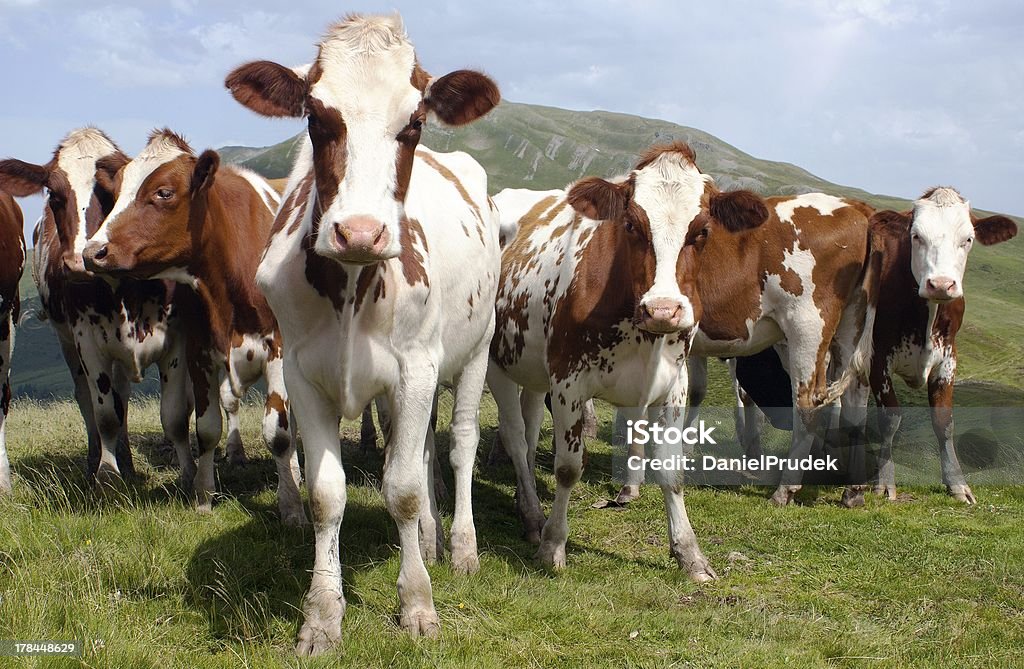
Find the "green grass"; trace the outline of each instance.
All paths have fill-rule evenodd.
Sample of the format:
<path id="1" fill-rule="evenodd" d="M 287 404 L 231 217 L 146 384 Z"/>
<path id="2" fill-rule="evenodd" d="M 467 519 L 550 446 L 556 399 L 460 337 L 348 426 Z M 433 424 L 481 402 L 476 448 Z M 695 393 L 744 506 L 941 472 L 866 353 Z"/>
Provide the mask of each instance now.
<path id="1" fill-rule="evenodd" d="M 443 563 L 430 568 L 442 631 L 438 641 L 407 638 L 396 626 L 397 535 L 379 494 L 381 453 L 359 453 L 355 425 L 342 428 L 350 495 L 341 537 L 347 610 L 340 653 L 307 662 L 291 655 L 313 554 L 312 530 L 284 528 L 277 522 L 273 464 L 258 441 L 259 407 L 245 406 L 242 425 L 252 463 L 237 470 L 219 466 L 222 497 L 211 516 L 197 516 L 173 487 L 174 471 L 165 464 L 155 402 L 133 403 L 131 414 L 136 461 L 143 479 L 122 495 L 97 496 L 85 484 L 83 433 L 76 409 L 68 403 L 43 404 L 22 400 L 15 404 L 7 436 L 17 477 L 15 498 L 0 502 L 0 638 L 82 639 L 91 647 L 83 666 L 140 667 L 410 666 L 580 666 L 1011 667 L 1024 662 L 1024 488 L 976 487 L 981 504 L 969 509 L 950 501 L 937 486 L 906 489 L 903 501 L 889 504 L 870 496 L 866 508 L 854 511 L 837 508 L 838 489 L 806 488 L 797 507 L 770 509 L 764 489 L 688 489 L 687 502 L 692 523 L 721 580 L 700 586 L 688 582 L 668 555 L 661 497 L 652 487 L 628 511 L 593 510 L 591 503 L 612 493 L 609 446 L 600 439 L 589 444 L 589 465 L 570 505 L 569 567 L 557 574 L 536 567 L 512 509 L 513 477 L 510 468 L 479 465 L 473 490 L 481 557 L 480 573 L 459 578 Z M 542 502 L 552 499 L 550 427 L 545 427 L 539 459 Z M 494 406 L 487 397 L 482 415 L 484 457 L 495 427 Z M 0 660 L 0 666 L 78 666 L 68 661 Z M 442 510 L 450 518 L 451 499 Z"/>

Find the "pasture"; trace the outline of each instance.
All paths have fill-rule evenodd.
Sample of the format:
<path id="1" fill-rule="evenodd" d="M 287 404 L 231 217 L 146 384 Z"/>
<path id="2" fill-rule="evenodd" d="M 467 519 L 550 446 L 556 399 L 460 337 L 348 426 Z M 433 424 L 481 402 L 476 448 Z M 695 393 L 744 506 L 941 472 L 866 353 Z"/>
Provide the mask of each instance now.
<path id="1" fill-rule="evenodd" d="M 13 499 L 0 500 L 0 639 L 80 639 L 90 648 L 81 659 L 2 660 L 3 666 L 163 667 L 490 666 L 790 666 L 794 667 L 1021 666 L 1024 653 L 1024 488 L 978 486 L 979 505 L 968 509 L 947 498 L 940 486 L 905 488 L 895 504 L 870 496 L 866 508 L 851 511 L 838 507 L 839 489 L 804 487 L 798 507 L 771 508 L 764 488 L 687 489 L 690 518 L 721 580 L 698 586 L 685 579 L 667 553 L 662 496 L 652 487 L 627 510 L 592 510 L 591 503 L 612 495 L 609 409 L 601 406 L 602 438 L 588 442 L 589 463 L 570 507 L 569 568 L 556 574 L 536 567 L 513 510 L 514 472 L 484 463 L 497 420 L 493 401 L 486 395 L 481 416 L 483 434 L 473 492 L 482 568 L 477 575 L 457 578 L 444 563 L 429 567 L 442 628 L 439 640 L 409 638 L 396 626 L 397 533 L 380 495 L 381 453 L 360 453 L 357 426 L 345 423 L 342 433 L 350 496 L 340 535 L 347 610 L 340 653 L 306 661 L 291 654 L 313 558 L 313 529 L 285 528 L 277 520 L 274 465 L 259 441 L 260 405 L 243 406 L 243 427 L 250 464 L 234 469 L 219 464 L 220 499 L 210 516 L 197 515 L 174 487 L 175 470 L 167 461 L 154 399 L 132 403 L 130 425 L 141 482 L 99 497 L 84 482 L 84 431 L 73 403 L 19 400 L 11 413 L 8 435 L 17 488 Z M 550 423 L 541 434 L 539 490 L 546 505 L 553 493 Z M 449 487 L 446 426 L 451 397 L 442 397 L 440 442 Z M 721 367 L 714 364 L 711 401 L 724 402 Z M 451 498 L 442 505 L 447 521 L 451 518 Z"/>

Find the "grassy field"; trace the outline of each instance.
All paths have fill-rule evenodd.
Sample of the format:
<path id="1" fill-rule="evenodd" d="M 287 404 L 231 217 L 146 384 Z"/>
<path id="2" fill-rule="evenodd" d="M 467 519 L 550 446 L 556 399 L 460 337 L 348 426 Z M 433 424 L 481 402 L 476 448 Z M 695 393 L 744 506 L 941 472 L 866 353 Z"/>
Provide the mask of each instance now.
<path id="1" fill-rule="evenodd" d="M 122 495 L 97 496 L 85 485 L 82 423 L 71 403 L 42 404 L 24 400 L 15 403 L 7 436 L 17 477 L 15 498 L 0 501 L 0 639 L 80 639 L 89 647 L 80 664 L 94 667 L 457 666 L 655 667 L 660 666 L 1012 667 L 1024 664 L 1024 488 L 977 487 L 979 506 L 959 507 L 936 486 L 906 489 L 895 504 L 870 497 L 865 509 L 839 509 L 837 489 L 805 487 L 797 507 L 769 508 L 764 488 L 689 489 L 687 499 L 691 521 L 721 579 L 698 587 L 681 575 L 668 554 L 661 496 L 652 488 L 628 510 L 593 510 L 590 504 L 612 493 L 609 434 L 589 444 L 589 463 L 570 509 L 569 567 L 557 574 L 536 567 L 513 510 L 514 477 L 510 468 L 479 465 L 474 485 L 475 514 L 482 557 L 479 574 L 457 578 L 444 563 L 430 567 L 442 630 L 439 640 L 408 639 L 396 626 L 397 533 L 383 506 L 379 483 L 382 454 L 359 452 L 355 425 L 343 426 L 350 494 L 341 539 L 347 611 L 340 653 L 306 662 L 291 655 L 313 558 L 313 531 L 283 527 L 277 522 L 274 466 L 257 438 L 259 407 L 245 406 L 243 420 L 250 465 L 219 469 L 223 496 L 210 516 L 197 516 L 174 488 L 153 400 L 132 404 L 131 417 L 136 460 L 142 479 Z M 549 504 L 553 490 L 549 427 L 545 427 L 539 459 L 541 499 Z M 495 427 L 495 407 L 485 398 L 481 464 Z M 0 666 L 78 666 L 79 661 L 0 659 Z"/>

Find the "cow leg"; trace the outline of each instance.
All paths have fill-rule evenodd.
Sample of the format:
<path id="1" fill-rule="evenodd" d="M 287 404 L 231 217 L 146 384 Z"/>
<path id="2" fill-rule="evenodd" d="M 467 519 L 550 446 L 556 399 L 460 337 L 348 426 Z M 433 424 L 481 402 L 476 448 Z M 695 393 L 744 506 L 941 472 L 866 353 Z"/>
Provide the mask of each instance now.
<path id="1" fill-rule="evenodd" d="M 685 506 L 683 492 L 683 471 L 655 471 L 656 478 L 663 494 L 668 523 L 670 554 L 694 581 L 704 582 L 716 579 L 717 575 L 700 548 L 694 531 L 689 521 Z M 685 367 L 681 367 L 678 381 L 668 396 L 665 406 L 651 412 L 651 420 L 667 427 L 676 427 L 681 431 L 687 427 L 686 416 L 686 405 L 687 375 Z M 657 460 L 668 461 L 672 455 L 689 454 L 678 452 L 679 448 L 665 443 L 654 443 L 654 455 Z"/>
<path id="2" fill-rule="evenodd" d="M 425 502 L 421 509 L 419 520 L 419 536 L 421 556 L 426 564 L 433 564 L 444 555 L 444 542 L 443 529 L 437 504 L 437 497 L 435 487 L 435 479 L 441 476 L 436 466 L 437 458 L 434 426 L 436 422 L 437 395 L 435 391 L 431 414 L 431 420 L 425 434 L 423 456 L 422 498 Z"/>
<path id="3" fill-rule="evenodd" d="M 867 488 L 866 455 L 866 423 L 868 392 L 869 387 L 855 379 L 842 397 L 841 424 L 849 439 L 849 457 L 848 474 L 850 482 L 844 491 L 841 503 L 849 509 L 864 505 L 864 494 Z"/>
<path id="4" fill-rule="evenodd" d="M 230 466 L 240 466 L 246 464 L 248 460 L 244 450 L 244 446 L 241 438 L 239 424 L 240 397 L 235 394 L 231 386 L 230 380 L 226 376 L 220 384 L 220 403 L 227 417 L 227 439 L 225 449 L 226 460 Z"/>
<path id="5" fill-rule="evenodd" d="M 189 439 L 190 409 L 188 376 L 184 365 L 177 364 L 178 360 L 184 357 L 183 353 L 164 357 L 158 363 L 161 380 L 160 403 L 160 418 L 164 434 L 172 443 L 179 467 L 179 484 L 190 488 L 196 474 L 196 465 L 192 455 Z"/>
<path id="6" fill-rule="evenodd" d="M 392 409 L 392 439 L 387 448 L 382 487 L 386 507 L 397 525 L 401 546 L 400 567 L 397 585 L 400 605 L 399 623 L 402 629 L 413 635 L 435 636 L 439 628 L 439 619 L 434 607 L 430 580 L 419 549 L 419 531 L 418 522 L 423 505 L 423 451 L 430 420 L 431 408 L 437 384 L 436 366 L 422 355 L 402 364 L 400 385 L 389 398 Z"/>
<path id="7" fill-rule="evenodd" d="M 196 428 L 199 456 L 196 475 L 193 486 L 196 498 L 197 510 L 202 513 L 212 512 L 212 501 L 216 490 L 214 457 L 216 448 L 222 435 L 222 417 L 220 401 L 221 366 L 208 360 L 201 362 L 189 360 L 189 373 L 192 380 L 195 403 Z"/>
<path id="8" fill-rule="evenodd" d="M 635 421 L 643 417 L 643 412 L 636 408 L 619 407 L 616 412 L 614 427 L 613 452 L 628 449 L 627 458 L 635 457 L 644 458 L 644 449 L 642 445 L 631 443 L 627 444 L 627 425 L 630 420 Z M 626 472 L 627 479 L 615 499 L 615 503 L 619 505 L 626 505 L 640 496 L 640 486 L 643 482 L 644 475 L 642 470 L 636 469 L 631 469 L 627 467 Z"/>
<path id="9" fill-rule="evenodd" d="M 583 433 L 585 438 L 596 438 L 598 435 L 598 421 L 593 399 L 586 401 L 584 408 L 584 422 Z"/>
<path id="10" fill-rule="evenodd" d="M 485 345 L 456 379 L 454 385 L 453 410 L 451 425 L 452 442 L 450 454 L 450 460 L 455 476 L 455 510 L 450 539 L 453 571 L 466 574 L 477 572 L 479 568 L 476 533 L 472 510 L 472 477 L 480 438 L 479 417 L 479 408 L 487 373 L 488 350 Z"/>
<path id="11" fill-rule="evenodd" d="M 529 448 L 526 438 L 526 429 L 518 385 L 513 381 L 495 364 L 491 362 L 487 371 L 487 384 L 496 403 L 499 413 L 498 429 L 505 449 L 512 461 L 517 477 L 517 489 L 516 493 L 517 509 L 524 526 L 524 536 L 531 544 L 539 544 L 545 519 L 539 500 L 536 487 L 535 469 L 530 466 Z"/>
<path id="12" fill-rule="evenodd" d="M 554 466 L 556 482 L 556 492 L 550 515 L 543 528 L 537 558 L 542 565 L 555 569 L 563 569 L 566 564 L 566 545 L 568 533 L 567 511 L 572 489 L 581 477 L 584 451 L 583 430 L 583 405 L 587 399 L 575 393 L 570 394 L 562 385 L 552 388 L 551 408 L 553 420 L 553 441 L 555 449 L 555 459 Z"/>
<path id="13" fill-rule="evenodd" d="M 295 526 L 309 524 L 304 511 L 299 489 L 301 482 L 301 477 L 296 446 L 289 427 L 289 415 L 288 396 L 284 380 L 282 357 L 275 357 L 266 363 L 263 373 L 267 381 L 267 396 L 262 427 L 264 441 L 274 457 L 278 474 L 278 500 L 282 523 Z"/>
<path id="14" fill-rule="evenodd" d="M 545 394 L 522 388 L 519 399 L 524 423 L 526 443 L 528 448 L 527 455 L 527 462 L 531 471 L 535 471 L 536 465 L 536 454 L 539 442 L 540 433 L 545 413 Z"/>
<path id="15" fill-rule="evenodd" d="M 12 489 L 11 471 L 6 446 L 5 434 L 6 426 L 6 420 L 9 410 L 11 398 L 11 390 L 9 380 L 9 375 L 14 336 L 14 324 L 12 316 L 9 312 L 0 319 L 0 495 L 10 493 Z"/>
<path id="16" fill-rule="evenodd" d="M 74 381 L 74 396 L 86 428 L 88 449 L 87 454 L 87 475 L 91 480 L 99 465 L 101 445 L 99 435 L 94 418 L 90 388 L 87 372 L 83 366 L 74 342 L 66 339 L 58 331 L 58 338 L 63 356 Z"/>
<path id="17" fill-rule="evenodd" d="M 435 452 L 435 454 L 432 460 L 432 471 L 431 490 L 436 500 L 443 500 L 448 498 L 448 491 L 441 470 L 440 459 Z M 440 385 L 435 394 L 431 414 L 429 430 L 432 436 L 436 435 L 438 419 L 438 405 L 441 389 Z M 442 546 L 443 544 L 443 535 L 442 537 Z"/>
<path id="18" fill-rule="evenodd" d="M 342 575 L 340 563 L 339 532 L 347 501 L 346 478 L 342 465 L 340 443 L 338 438 L 339 416 L 337 408 L 301 375 L 301 371 L 290 360 L 285 362 L 284 369 L 294 414 L 302 436 L 305 455 L 305 475 L 310 498 L 310 506 L 315 536 L 315 556 L 310 586 L 303 599 L 303 624 L 298 634 L 296 653 L 300 655 L 315 655 L 325 652 L 341 641 L 341 624 L 346 605 L 342 590 Z"/>
<path id="19" fill-rule="evenodd" d="M 383 439 L 385 445 L 389 443 L 392 435 L 391 431 L 392 423 L 391 419 L 392 413 L 391 409 L 388 403 L 387 397 L 383 395 L 379 395 L 374 400 L 374 404 L 376 409 L 378 422 Z"/>
<path id="20" fill-rule="evenodd" d="M 930 380 L 928 386 L 929 400 L 933 430 L 939 443 L 942 478 L 949 495 L 960 501 L 970 505 L 976 504 L 977 500 L 967 483 L 963 473 L 955 450 L 954 439 L 953 396 L 954 387 L 952 382 L 947 382 L 942 379 Z"/>
<path id="21" fill-rule="evenodd" d="M 377 432 L 374 424 L 373 413 L 371 404 L 367 404 L 362 413 L 360 429 L 360 448 L 365 452 L 376 449 L 377 439 Z"/>
<path id="22" fill-rule="evenodd" d="M 117 455 L 122 432 L 123 407 L 117 403 L 124 402 L 119 396 L 116 404 L 114 397 L 118 394 L 114 386 L 114 365 L 108 360 L 103 359 L 83 347 L 82 359 L 94 361 L 85 365 L 93 413 L 100 442 L 100 455 L 95 474 L 95 479 L 98 485 L 109 485 L 122 478 Z"/>
<path id="23" fill-rule="evenodd" d="M 117 444 L 116 456 L 119 470 L 123 476 L 130 479 L 135 478 L 136 474 L 129 440 L 128 419 L 128 409 L 131 390 L 131 383 L 127 374 L 121 365 L 114 365 L 114 390 L 112 394 L 115 409 L 118 413 L 120 420 L 120 429 Z"/>
<path id="24" fill-rule="evenodd" d="M 818 344 L 816 358 L 812 361 L 807 359 L 808 342 L 799 340 L 795 337 L 788 344 L 789 363 L 788 367 L 793 383 L 793 435 L 788 457 L 791 462 L 800 460 L 809 456 L 814 440 L 814 432 L 818 396 L 818 389 L 825 388 L 825 379 L 827 344 Z M 793 502 L 796 494 L 801 488 L 802 472 L 786 468 L 782 471 L 778 488 L 770 499 L 772 505 L 785 506 Z"/>
<path id="25" fill-rule="evenodd" d="M 707 393 L 708 375 L 707 358 L 703 356 L 689 356 L 686 363 L 688 379 L 688 386 L 687 390 L 688 404 L 686 408 L 686 426 L 697 425 L 699 419 L 699 411 Z"/>
<path id="26" fill-rule="evenodd" d="M 882 374 L 875 371 L 872 377 L 871 384 L 874 391 L 877 408 L 876 411 L 881 442 L 877 459 L 877 472 L 874 478 L 873 492 L 892 500 L 896 499 L 894 467 L 892 460 L 892 444 L 901 422 L 900 406 L 892 385 L 892 378 L 887 374 Z"/>

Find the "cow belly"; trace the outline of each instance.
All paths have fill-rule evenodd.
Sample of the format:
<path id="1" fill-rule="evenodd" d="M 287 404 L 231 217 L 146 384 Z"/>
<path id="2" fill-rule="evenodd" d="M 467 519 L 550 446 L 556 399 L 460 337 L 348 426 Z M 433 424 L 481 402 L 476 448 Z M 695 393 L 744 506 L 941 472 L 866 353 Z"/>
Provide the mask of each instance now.
<path id="1" fill-rule="evenodd" d="M 712 339 L 699 329 L 692 344 L 691 354 L 708 357 L 734 357 L 755 354 L 782 340 L 784 336 L 783 331 L 773 319 L 763 318 L 755 322 L 748 322 L 748 328 L 749 336 L 745 339 L 721 340 Z"/>

